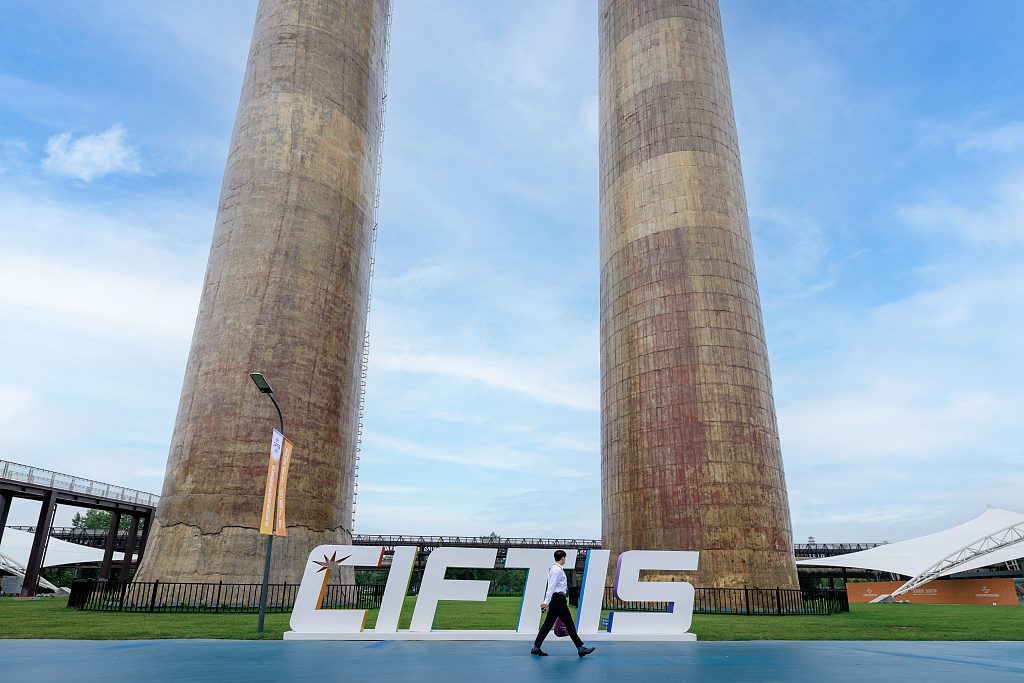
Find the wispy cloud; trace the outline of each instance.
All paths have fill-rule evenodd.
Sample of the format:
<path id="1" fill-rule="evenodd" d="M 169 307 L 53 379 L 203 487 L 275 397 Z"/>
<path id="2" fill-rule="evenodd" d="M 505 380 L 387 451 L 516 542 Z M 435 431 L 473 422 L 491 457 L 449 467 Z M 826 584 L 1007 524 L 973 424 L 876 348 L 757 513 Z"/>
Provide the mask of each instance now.
<path id="1" fill-rule="evenodd" d="M 140 477 L 150 477 L 162 479 L 165 475 L 167 469 L 158 467 L 144 467 L 135 471 L 135 474 Z"/>
<path id="2" fill-rule="evenodd" d="M 71 133 L 67 132 L 51 137 L 46 144 L 46 155 L 41 164 L 42 169 L 54 174 L 73 178 L 88 182 L 110 174 L 136 175 L 141 172 L 141 165 L 136 150 L 127 144 L 127 132 L 121 125 L 114 125 L 105 132 L 84 136 L 74 139 Z"/>
<path id="3" fill-rule="evenodd" d="M 0 427 L 12 427 L 16 424 L 21 423 L 25 415 L 31 412 L 38 407 L 39 399 L 35 392 L 25 386 L 9 385 L 0 385 Z M 16 459 L 11 456 L 5 459 Z"/>
<path id="4" fill-rule="evenodd" d="M 23 141 L 12 138 L 0 141 L 0 175 L 15 170 L 21 170 L 24 166 L 29 153 L 27 144 Z"/>
<path id="5" fill-rule="evenodd" d="M 359 491 L 363 493 L 403 494 L 416 493 L 421 493 L 425 489 L 418 487 L 411 487 L 387 485 L 382 485 L 361 481 L 358 485 Z"/>
<path id="6" fill-rule="evenodd" d="M 584 539 L 594 537 L 598 531 L 592 521 L 600 512 L 600 494 L 597 486 L 583 488 L 552 489 L 544 487 L 529 491 L 515 492 L 488 500 L 474 515 L 473 519 L 497 529 L 515 528 L 532 530 L 531 536 L 546 537 L 572 537 Z"/>
<path id="7" fill-rule="evenodd" d="M 502 470 L 528 470 L 537 466 L 538 455 L 530 453 L 515 452 L 499 444 L 486 447 L 468 449 L 463 447 L 447 449 L 432 448 L 400 439 L 365 431 L 363 438 L 364 443 L 374 448 L 379 457 L 390 453 L 478 468 L 488 468 Z"/>
<path id="8" fill-rule="evenodd" d="M 1018 244 L 1024 241 L 1024 173 L 1002 181 L 987 191 L 987 195 L 967 206 L 953 201 L 945 197 L 937 197 L 932 202 L 919 204 L 899 210 L 898 215 L 912 225 L 927 231 L 952 235 L 976 243 L 994 245 Z"/>
<path id="9" fill-rule="evenodd" d="M 186 336 L 191 334 L 198 302 L 198 288 L 192 284 L 184 285 L 148 278 L 74 266 L 40 259 L 31 255 L 7 252 L 0 260 L 0 304 L 24 306 L 40 312 L 77 314 L 92 319 L 99 325 L 114 323 L 137 326 Z"/>
<path id="10" fill-rule="evenodd" d="M 462 497 L 439 497 L 435 495 L 428 499 L 410 494 L 408 502 L 404 503 L 392 501 L 367 500 L 358 504 L 356 519 L 356 532 L 366 534 L 445 535 L 485 535 L 492 529 L 480 529 L 482 525 L 472 519 L 467 512 L 476 502 Z"/>
<path id="11" fill-rule="evenodd" d="M 557 383 L 534 372 L 521 361 L 502 361 L 450 354 L 421 353 L 393 348 L 385 348 L 374 352 L 373 361 L 375 367 L 387 370 L 439 375 L 478 382 L 494 388 L 512 392 L 540 401 L 586 410 L 594 410 L 598 408 L 596 392 L 590 388 Z"/>
<path id="12" fill-rule="evenodd" d="M 839 540 L 858 525 L 868 525 L 892 541 L 929 531 L 938 519 L 954 524 L 990 503 L 1014 509 L 1024 480 L 1018 464 L 1024 460 L 1024 428 L 1017 417 L 1024 409 L 1024 391 L 1019 382 L 1024 366 L 1018 351 L 1024 340 L 1024 276 L 1015 272 L 985 276 L 968 273 L 953 281 L 874 308 L 866 317 L 845 320 L 843 345 L 831 341 L 828 354 L 790 361 L 776 383 L 787 387 L 777 409 L 795 526 L 822 539 Z"/>
<path id="13" fill-rule="evenodd" d="M 980 130 L 971 130 L 961 135 L 961 139 L 958 145 L 958 150 L 963 151 L 982 150 L 1003 153 L 1011 152 L 1024 147 L 1024 122 L 1014 121 L 999 127 Z"/>

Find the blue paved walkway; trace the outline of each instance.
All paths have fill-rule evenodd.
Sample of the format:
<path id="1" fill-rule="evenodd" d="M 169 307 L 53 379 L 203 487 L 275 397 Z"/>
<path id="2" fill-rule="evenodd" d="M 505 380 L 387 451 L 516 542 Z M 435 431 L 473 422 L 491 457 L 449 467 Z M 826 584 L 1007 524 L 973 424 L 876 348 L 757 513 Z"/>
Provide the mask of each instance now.
<path id="1" fill-rule="evenodd" d="M 754 681 L 882 683 L 1024 681 L 1024 643 L 968 642 L 795 642 L 601 643 L 594 654 L 580 660 L 569 643 L 546 642 L 549 658 L 531 657 L 522 643 L 489 642 L 315 642 L 183 640 L 116 641 L 0 640 L 0 680 L 25 683 L 111 681 L 217 681 L 221 683 L 254 683 L 264 681 L 447 681 L 539 680 L 576 681 Z"/>

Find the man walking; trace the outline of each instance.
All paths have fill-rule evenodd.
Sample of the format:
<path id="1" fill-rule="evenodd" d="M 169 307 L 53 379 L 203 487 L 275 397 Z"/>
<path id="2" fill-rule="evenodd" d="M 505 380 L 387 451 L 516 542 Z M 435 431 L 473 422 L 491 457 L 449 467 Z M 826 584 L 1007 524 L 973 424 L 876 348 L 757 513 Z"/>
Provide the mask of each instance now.
<path id="1" fill-rule="evenodd" d="M 563 569 L 566 559 L 566 553 L 562 550 L 557 550 L 554 554 L 555 563 L 549 570 L 545 600 L 541 605 L 542 611 L 547 610 L 547 616 L 535 640 L 531 654 L 541 656 L 548 656 L 540 648 L 543 641 L 554 624 L 556 619 L 560 619 L 577 649 L 580 658 L 594 651 L 594 647 L 586 647 L 578 635 L 569 609 L 566 596 L 568 587 L 567 580 Z"/>

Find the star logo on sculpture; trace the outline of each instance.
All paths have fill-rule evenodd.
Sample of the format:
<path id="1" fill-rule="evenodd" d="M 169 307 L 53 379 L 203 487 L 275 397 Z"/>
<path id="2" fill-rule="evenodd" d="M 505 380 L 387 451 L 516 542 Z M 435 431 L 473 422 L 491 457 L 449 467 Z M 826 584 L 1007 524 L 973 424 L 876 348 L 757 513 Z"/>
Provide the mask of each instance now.
<path id="1" fill-rule="evenodd" d="M 325 554 L 323 562 L 313 560 L 313 562 L 321 567 L 317 573 L 327 570 L 329 574 L 332 570 L 340 570 L 343 562 L 351 557 L 351 555 L 338 559 L 336 557 L 336 551 L 329 559 Z"/>

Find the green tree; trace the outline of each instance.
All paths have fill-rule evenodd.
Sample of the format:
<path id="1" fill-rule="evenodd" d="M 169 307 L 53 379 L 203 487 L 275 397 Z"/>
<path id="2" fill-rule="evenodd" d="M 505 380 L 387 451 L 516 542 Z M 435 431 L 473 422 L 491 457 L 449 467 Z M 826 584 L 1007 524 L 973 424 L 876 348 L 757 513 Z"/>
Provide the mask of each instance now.
<path id="1" fill-rule="evenodd" d="M 70 587 L 73 580 L 74 573 L 72 569 L 56 567 L 49 567 L 40 570 L 41 575 L 47 580 L 59 587 Z"/>
<path id="2" fill-rule="evenodd" d="M 80 513 L 76 513 L 72 520 L 72 526 L 76 528 L 91 529 L 108 529 L 111 522 L 112 513 L 110 512 L 93 509 L 88 509 L 84 516 Z M 122 515 L 119 524 L 119 529 L 129 529 L 131 517 L 127 515 Z"/>

